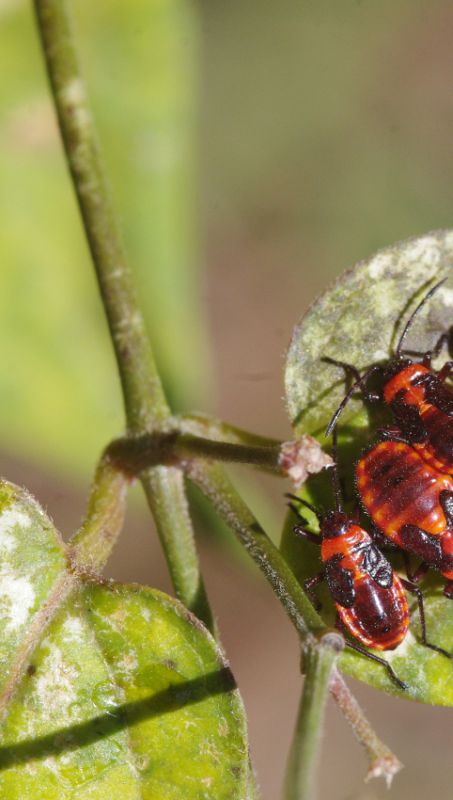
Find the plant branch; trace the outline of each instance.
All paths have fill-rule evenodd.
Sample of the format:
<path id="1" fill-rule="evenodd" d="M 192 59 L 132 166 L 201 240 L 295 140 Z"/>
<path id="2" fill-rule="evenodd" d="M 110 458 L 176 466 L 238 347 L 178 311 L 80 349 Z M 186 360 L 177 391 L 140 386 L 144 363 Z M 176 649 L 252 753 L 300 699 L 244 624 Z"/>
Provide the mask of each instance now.
<path id="1" fill-rule="evenodd" d="M 93 122 L 77 57 L 71 28 L 64 0 L 34 0 L 37 21 L 65 151 L 94 264 L 120 374 L 126 413 L 128 433 L 138 435 L 153 429 L 164 430 L 168 425 L 170 412 L 157 371 L 118 226 L 113 213 L 109 190 L 103 169 Z M 142 475 L 142 482 L 153 513 L 178 597 L 213 630 L 213 620 L 202 581 L 184 490 L 183 477 L 178 471 L 159 467 Z"/>
<path id="2" fill-rule="evenodd" d="M 232 529 L 241 543 L 264 574 L 297 630 L 302 640 L 310 639 L 312 632 L 325 630 L 326 626 L 316 612 L 284 558 L 266 534 L 219 465 L 193 461 L 187 465 L 187 475 L 210 500 L 220 515 Z"/>
<path id="3" fill-rule="evenodd" d="M 119 471 L 109 458 L 104 456 L 100 461 L 95 474 L 84 522 L 78 532 L 73 536 L 68 544 L 72 563 L 78 571 L 100 573 L 105 565 L 117 540 L 122 528 L 126 507 L 126 499 L 129 480 L 123 472 Z"/>
<path id="4" fill-rule="evenodd" d="M 347 686 L 338 670 L 334 667 L 330 683 L 330 691 L 340 709 L 352 728 L 354 734 L 364 749 L 368 759 L 368 767 L 367 780 L 377 777 L 384 777 L 389 787 L 394 776 L 403 766 L 399 760 L 379 738 L 374 731 L 359 704 Z"/>
<path id="5" fill-rule="evenodd" d="M 237 427 L 229 423 L 206 414 L 198 413 L 182 414 L 177 417 L 177 427 L 181 432 L 190 433 L 194 435 L 213 440 L 252 447 L 281 447 L 281 442 L 276 439 L 262 436 Z"/>
<path id="6" fill-rule="evenodd" d="M 139 310 L 131 272 L 110 199 L 110 192 L 104 172 L 95 130 L 73 40 L 73 35 L 64 0 L 35 0 L 35 9 L 51 86 L 66 154 L 108 321 L 122 383 L 129 431 L 137 432 L 163 421 L 168 412 L 161 384 L 156 370 L 142 315 Z"/>
<path id="7" fill-rule="evenodd" d="M 272 439 L 268 439 L 248 432 L 211 417 L 200 415 L 186 415 L 178 418 L 180 429 L 205 438 L 241 445 L 245 448 L 249 448 L 252 454 L 249 462 L 264 469 L 268 468 L 261 455 L 255 456 L 254 451 L 269 452 L 270 469 L 278 474 L 288 477 L 292 482 L 295 488 L 301 488 L 310 474 L 317 473 L 323 469 L 332 465 L 332 458 L 320 446 L 317 440 L 307 434 L 300 436 L 294 441 L 282 442 Z M 276 454 L 278 449 L 277 465 L 274 463 L 271 454 L 273 449 Z"/>
<path id="8" fill-rule="evenodd" d="M 325 711 L 329 690 L 329 685 L 331 673 L 337 659 L 344 646 L 343 637 L 337 633 L 328 631 L 321 636 L 317 643 L 306 649 L 304 656 L 305 675 L 294 735 L 289 755 L 284 788 L 284 800 L 312 800 L 316 795 L 316 780 Z"/>
<path id="9" fill-rule="evenodd" d="M 282 476 L 285 475 L 279 464 L 280 446 L 254 446 L 213 440 L 175 430 L 167 433 L 153 433 L 131 438 L 125 437 L 114 441 L 107 447 L 105 454 L 117 468 L 134 476 L 152 466 L 163 465 L 184 467 L 185 462 L 195 458 L 201 458 L 256 466 Z"/>

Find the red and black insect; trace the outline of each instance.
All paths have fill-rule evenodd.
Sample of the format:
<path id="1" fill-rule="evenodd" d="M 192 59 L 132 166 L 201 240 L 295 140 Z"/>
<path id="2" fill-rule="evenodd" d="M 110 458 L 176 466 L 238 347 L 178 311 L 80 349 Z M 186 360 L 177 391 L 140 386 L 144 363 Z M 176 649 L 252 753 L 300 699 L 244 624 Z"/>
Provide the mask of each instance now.
<path id="1" fill-rule="evenodd" d="M 447 652 L 427 641 L 422 592 L 411 582 L 400 578 L 394 571 L 390 563 L 380 551 L 368 533 L 344 512 L 335 454 L 333 471 L 336 508 L 322 515 L 310 504 L 296 496 L 291 497 L 310 509 L 320 521 L 320 536 L 306 528 L 307 521 L 302 518 L 302 524 L 295 525 L 294 532 L 312 542 L 321 545 L 322 571 L 305 582 L 305 590 L 315 606 L 320 607 L 314 592 L 315 586 L 326 580 L 336 608 L 338 626 L 355 638 L 356 642 L 346 641 L 348 646 L 384 666 L 392 679 L 403 689 L 408 688 L 396 675 L 386 660 L 364 649 L 361 645 L 382 651 L 395 649 L 404 639 L 409 625 L 409 608 L 404 588 L 417 596 L 422 630 L 422 641 L 424 645 L 449 657 Z M 292 502 L 291 509 L 300 516 L 299 508 Z"/>
<path id="2" fill-rule="evenodd" d="M 401 441 L 388 440 L 376 444 L 360 458 L 356 466 L 356 485 L 363 507 L 371 519 L 379 535 L 383 536 L 405 551 L 422 559 L 422 563 L 411 580 L 420 579 L 429 567 L 437 568 L 447 580 L 444 590 L 446 596 L 453 597 L 453 477 L 437 470 L 424 460 L 414 448 Z"/>
<path id="3" fill-rule="evenodd" d="M 325 361 L 338 365 L 353 375 L 355 381 L 345 396 L 327 427 L 326 436 L 333 430 L 340 415 L 352 395 L 360 388 L 366 400 L 372 401 L 382 399 L 390 407 L 397 427 L 382 430 L 383 435 L 412 445 L 426 462 L 438 470 L 453 475 L 453 391 L 446 383 L 446 379 L 453 373 L 453 361 L 448 361 L 438 373 L 431 368 L 431 362 L 440 352 L 443 345 L 451 339 L 453 329 L 441 336 L 432 350 L 422 354 L 421 361 L 414 361 L 403 350 L 404 341 L 417 315 L 438 288 L 444 283 L 445 279 L 433 287 L 425 296 L 407 321 L 393 356 L 385 366 L 374 364 L 362 376 L 354 366 L 326 357 Z M 368 390 L 368 379 L 375 372 L 383 373 L 384 383 L 382 396 Z"/>

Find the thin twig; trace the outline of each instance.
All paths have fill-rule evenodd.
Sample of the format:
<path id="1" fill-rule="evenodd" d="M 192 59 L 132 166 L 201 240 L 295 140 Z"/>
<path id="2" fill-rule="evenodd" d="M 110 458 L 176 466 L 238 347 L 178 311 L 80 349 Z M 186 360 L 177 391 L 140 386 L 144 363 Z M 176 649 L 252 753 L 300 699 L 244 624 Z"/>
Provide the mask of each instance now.
<path id="1" fill-rule="evenodd" d="M 187 466 L 187 475 L 210 500 L 220 515 L 232 529 L 241 543 L 264 574 L 297 630 L 302 640 L 310 639 L 312 632 L 325 630 L 326 626 L 316 612 L 284 558 L 261 527 L 224 472 L 218 464 L 210 464 L 194 461 Z"/>
<path id="2" fill-rule="evenodd" d="M 281 442 L 276 439 L 262 436 L 237 427 L 225 421 L 209 415 L 201 413 L 180 414 L 176 419 L 177 428 L 181 431 L 213 440 L 252 447 L 277 447 L 281 446 Z"/>
<path id="3" fill-rule="evenodd" d="M 69 547 L 72 562 L 75 569 L 80 572 L 100 573 L 105 565 L 117 540 L 122 528 L 126 507 L 126 499 L 129 479 L 111 463 L 109 458 L 103 457 L 98 465 L 92 487 L 85 519 L 80 529 L 70 540 Z"/>
<path id="4" fill-rule="evenodd" d="M 314 800 L 316 793 L 317 772 L 326 705 L 329 692 L 329 685 L 331 673 L 337 659 L 344 646 L 344 639 L 339 633 L 329 631 L 321 636 L 318 642 L 310 647 L 304 654 L 305 675 L 294 735 L 289 755 L 284 788 L 284 800 Z"/>
<path id="5" fill-rule="evenodd" d="M 105 453 L 109 460 L 126 473 L 136 475 L 151 466 L 162 465 L 184 467 L 186 461 L 198 458 L 234 463 L 239 463 L 255 466 L 281 476 L 285 475 L 279 463 L 281 448 L 280 444 L 269 446 L 248 445 L 214 440 L 174 430 L 167 433 L 156 433 L 135 437 L 126 437 L 115 440 L 107 447 Z"/>
<path id="6" fill-rule="evenodd" d="M 120 374 L 126 413 L 128 433 L 137 435 L 153 429 L 166 430 L 170 413 L 156 368 L 118 227 L 112 208 L 109 190 L 103 169 L 94 126 L 74 45 L 73 35 L 64 0 L 34 0 L 39 32 L 66 154 L 96 272 Z M 159 467 L 142 474 L 142 482 L 154 516 L 178 598 L 213 630 L 213 620 L 201 576 L 184 489 L 183 478 L 180 471 Z"/>
<path id="7" fill-rule="evenodd" d="M 245 453 L 249 449 L 252 464 L 262 469 L 269 469 L 275 473 L 290 478 L 295 488 L 300 488 L 305 482 L 310 474 L 318 473 L 323 469 L 332 465 L 332 458 L 321 447 L 316 439 L 309 435 L 305 434 L 290 442 L 281 442 L 274 439 L 268 439 L 230 425 L 220 420 L 199 414 L 181 416 L 177 417 L 178 429 L 182 432 L 188 432 L 203 438 L 231 444 L 242 445 Z M 277 453 L 278 448 L 277 464 L 273 458 L 272 453 Z M 226 450 L 224 460 L 229 460 Z"/>
<path id="8" fill-rule="evenodd" d="M 330 692 L 347 720 L 351 726 L 355 736 L 365 750 L 368 761 L 368 767 L 367 780 L 378 777 L 384 777 L 389 787 L 394 776 L 403 766 L 399 760 L 379 738 L 374 731 L 356 699 L 352 694 L 337 669 L 335 668 L 332 673 L 330 684 Z"/>

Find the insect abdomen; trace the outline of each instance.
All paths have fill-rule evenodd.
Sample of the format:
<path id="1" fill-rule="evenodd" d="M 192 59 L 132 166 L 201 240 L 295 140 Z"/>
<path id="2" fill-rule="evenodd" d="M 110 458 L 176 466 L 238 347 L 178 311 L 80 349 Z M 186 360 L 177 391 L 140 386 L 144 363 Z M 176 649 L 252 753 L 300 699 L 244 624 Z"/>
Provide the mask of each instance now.
<path id="1" fill-rule="evenodd" d="M 357 525 L 352 524 L 347 532 L 340 536 L 322 541 L 321 553 L 329 587 L 341 620 L 351 635 L 364 645 L 381 650 L 393 649 L 403 640 L 409 625 L 409 610 L 405 594 L 399 578 L 394 574 L 390 564 L 376 547 L 367 533 Z"/>
<path id="2" fill-rule="evenodd" d="M 376 445 L 359 460 L 356 469 L 357 486 L 363 505 L 373 521 L 387 537 L 401 545 L 400 532 L 402 527 L 408 524 L 420 527 L 430 534 L 439 535 L 447 528 L 447 521 L 439 500 L 440 491 L 453 491 L 453 482 L 447 475 L 438 473 L 424 461 L 412 447 L 400 442 L 386 441 Z"/>
<path id="3" fill-rule="evenodd" d="M 399 578 L 394 574 L 392 587 L 385 589 L 373 582 L 363 580 L 355 583 L 355 601 L 352 608 L 343 608 L 336 603 L 337 610 L 343 622 L 352 635 L 366 646 L 381 650 L 388 650 L 393 649 L 399 645 L 406 635 L 409 625 L 409 612 L 407 600 Z"/>

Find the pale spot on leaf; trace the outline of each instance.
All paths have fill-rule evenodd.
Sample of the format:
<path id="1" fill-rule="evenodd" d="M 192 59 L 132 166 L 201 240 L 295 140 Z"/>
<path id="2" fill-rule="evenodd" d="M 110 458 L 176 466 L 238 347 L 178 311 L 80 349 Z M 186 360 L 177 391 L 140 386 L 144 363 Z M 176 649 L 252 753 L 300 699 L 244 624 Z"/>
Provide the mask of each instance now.
<path id="1" fill-rule="evenodd" d="M 3 610 L 3 614 L 6 621 L 5 630 L 6 632 L 20 628 L 26 622 L 35 601 L 35 592 L 29 580 L 24 577 L 16 577 L 6 574 L 0 574 L 0 606 Z"/>
<path id="2" fill-rule="evenodd" d="M 16 547 L 16 540 L 12 534 L 16 526 L 25 529 L 31 527 L 31 520 L 29 516 L 20 510 L 14 507 L 7 509 L 0 514 L 0 558 L 3 551 L 9 552 Z"/>

